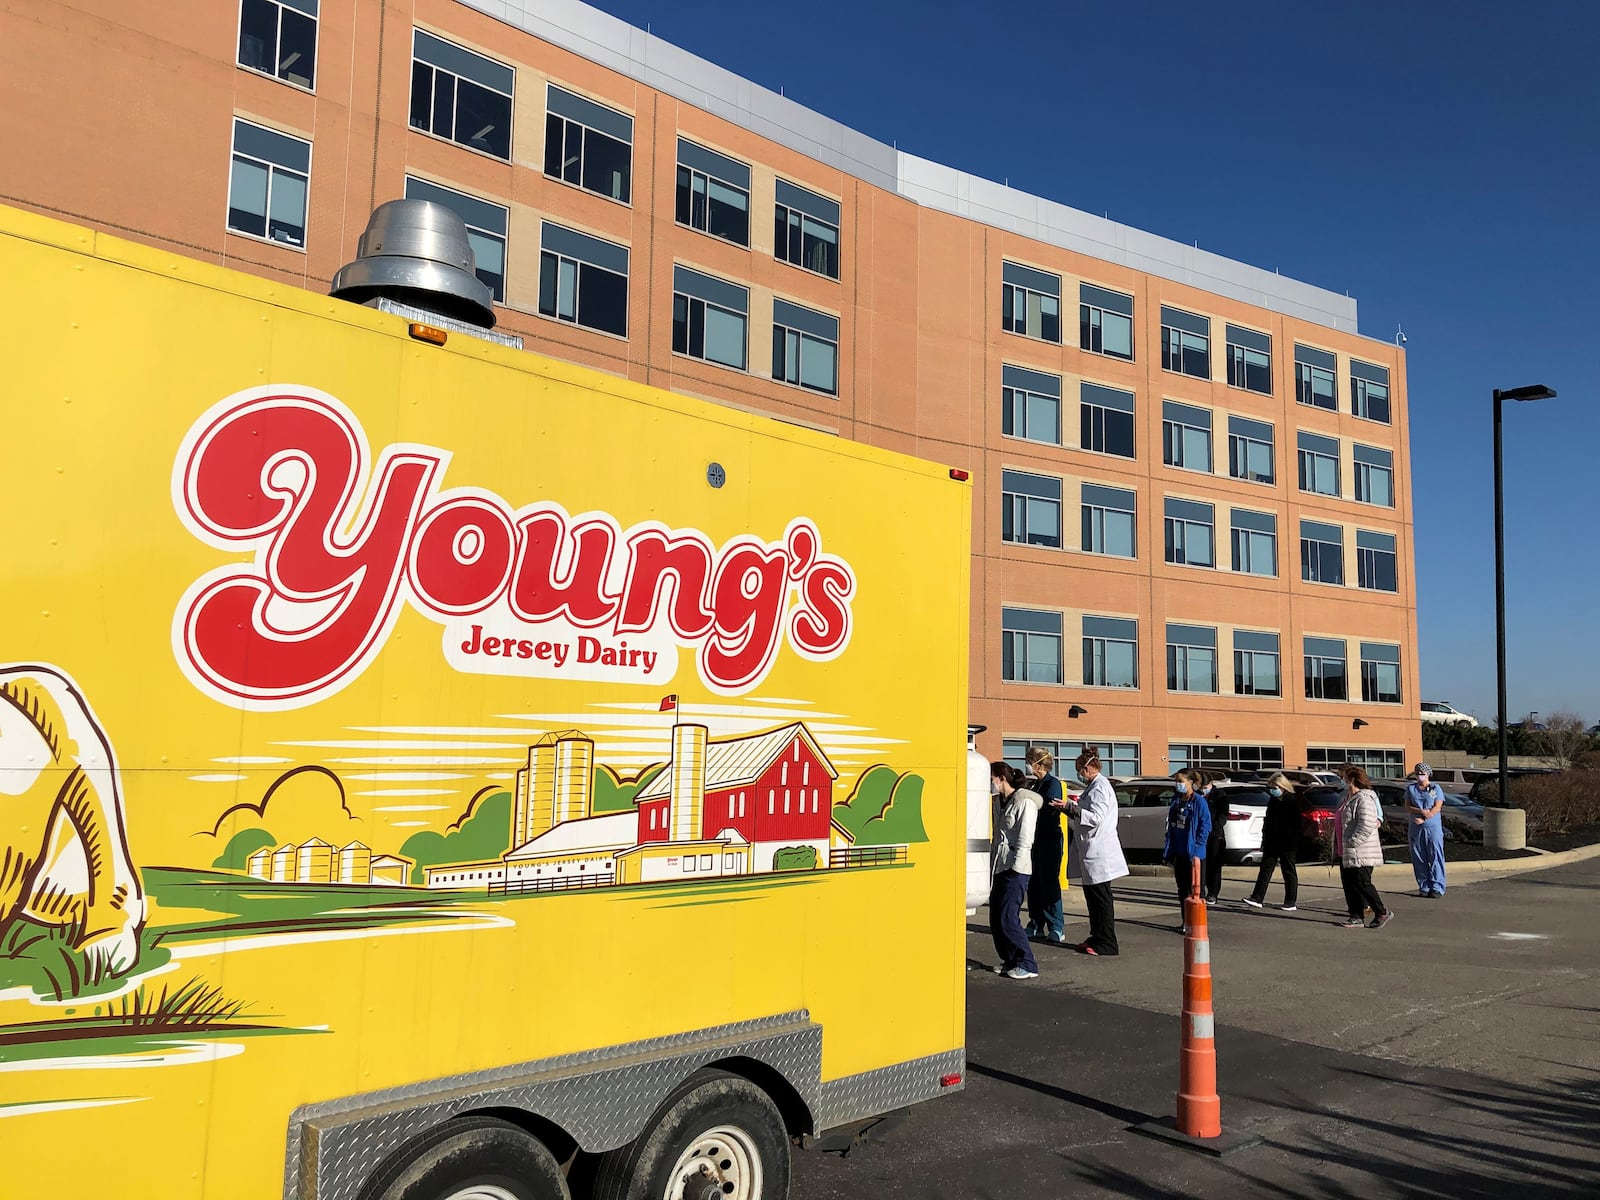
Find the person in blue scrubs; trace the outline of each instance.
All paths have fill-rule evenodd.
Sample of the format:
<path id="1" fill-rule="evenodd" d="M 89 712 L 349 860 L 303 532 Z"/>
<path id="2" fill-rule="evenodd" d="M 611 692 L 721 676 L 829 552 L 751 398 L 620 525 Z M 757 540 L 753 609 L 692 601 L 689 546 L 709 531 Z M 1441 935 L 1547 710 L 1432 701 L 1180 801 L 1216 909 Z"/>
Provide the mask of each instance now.
<path id="1" fill-rule="evenodd" d="M 1415 779 L 1406 790 L 1406 808 L 1408 817 L 1411 855 L 1419 896 L 1426 898 L 1442 898 L 1446 889 L 1442 817 L 1444 796 L 1441 788 L 1431 782 L 1431 767 L 1425 763 L 1418 763 L 1414 770 Z"/>

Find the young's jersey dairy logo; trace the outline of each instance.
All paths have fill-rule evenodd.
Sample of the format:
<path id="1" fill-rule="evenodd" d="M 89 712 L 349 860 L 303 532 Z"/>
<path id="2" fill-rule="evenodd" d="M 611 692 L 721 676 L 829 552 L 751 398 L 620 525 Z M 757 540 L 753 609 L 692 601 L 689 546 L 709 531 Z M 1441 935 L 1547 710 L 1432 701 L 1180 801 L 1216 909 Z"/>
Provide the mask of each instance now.
<path id="1" fill-rule="evenodd" d="M 714 692 L 731 695 L 751 690 L 769 673 L 783 641 L 805 660 L 829 661 L 849 645 L 856 580 L 848 562 L 825 553 L 814 522 L 796 516 L 776 542 L 740 535 L 717 548 L 702 532 L 648 522 L 625 529 L 609 512 L 570 514 L 555 501 L 533 501 L 518 508 L 492 492 L 468 486 L 440 490 L 450 452 L 419 444 L 391 444 L 374 461 L 360 423 L 340 401 L 313 389 L 280 385 L 240 391 L 207 411 L 185 437 L 173 468 L 173 502 L 187 529 L 212 547 L 255 557 L 217 567 L 188 587 L 174 616 L 173 637 L 178 663 L 196 686 L 222 701 L 257 709 L 293 708 L 317 702 L 355 679 L 381 650 L 405 604 L 442 625 L 443 657 L 463 672 L 658 684 L 673 678 L 680 648 L 693 649 L 699 676 Z"/>

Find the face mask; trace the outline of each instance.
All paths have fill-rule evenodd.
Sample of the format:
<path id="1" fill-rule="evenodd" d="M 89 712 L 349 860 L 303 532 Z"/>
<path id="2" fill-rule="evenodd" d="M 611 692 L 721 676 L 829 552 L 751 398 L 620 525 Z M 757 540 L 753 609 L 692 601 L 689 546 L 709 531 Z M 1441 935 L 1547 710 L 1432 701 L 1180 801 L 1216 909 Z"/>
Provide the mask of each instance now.
<path id="1" fill-rule="evenodd" d="M 1277 788 L 1269 789 L 1269 795 L 1272 797 L 1277 798 L 1282 796 L 1282 790 Z"/>
<path id="2" fill-rule="evenodd" d="M 1176 785 L 1176 791 L 1178 795 L 1186 795 L 1189 791 L 1189 786 L 1186 782 L 1180 781 Z"/>
<path id="3" fill-rule="evenodd" d="M 1000 793 L 999 787 L 997 781 L 991 779 L 990 790 L 992 796 L 998 796 Z"/>

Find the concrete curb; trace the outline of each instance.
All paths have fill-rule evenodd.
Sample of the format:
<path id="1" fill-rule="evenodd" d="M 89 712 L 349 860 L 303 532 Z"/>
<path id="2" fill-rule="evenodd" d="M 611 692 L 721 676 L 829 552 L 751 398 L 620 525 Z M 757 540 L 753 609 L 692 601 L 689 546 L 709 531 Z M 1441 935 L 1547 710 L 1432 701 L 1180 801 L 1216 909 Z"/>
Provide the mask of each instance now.
<path id="1" fill-rule="evenodd" d="M 1536 851 L 1526 858 L 1451 861 L 1446 864 L 1447 878 L 1451 884 L 1468 884 L 1488 879 L 1553 868 L 1600 857 L 1600 843 L 1559 852 Z M 1414 882 L 1415 875 L 1409 862 L 1374 868 L 1373 877 L 1375 884 L 1389 885 Z M 1339 883 L 1338 866 L 1320 863 L 1298 865 L 1299 879 L 1306 883 Z M 1255 865 L 1231 865 L 1224 868 L 1224 878 L 1231 881 L 1254 882 L 1258 871 Z M 1170 877 L 1170 868 L 1164 865 L 1130 864 L 1130 875 L 1138 877 Z"/>

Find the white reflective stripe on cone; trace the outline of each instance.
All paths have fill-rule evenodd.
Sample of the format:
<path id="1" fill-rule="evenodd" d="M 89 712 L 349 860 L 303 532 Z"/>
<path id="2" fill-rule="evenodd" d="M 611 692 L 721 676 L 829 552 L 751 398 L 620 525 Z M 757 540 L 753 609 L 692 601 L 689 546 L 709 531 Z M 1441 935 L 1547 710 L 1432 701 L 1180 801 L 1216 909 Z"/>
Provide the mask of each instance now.
<path id="1" fill-rule="evenodd" d="M 1209 963 L 1210 959 L 1208 939 L 1202 939 L 1192 943 L 1189 961 L 1194 964 Z"/>
<path id="2" fill-rule="evenodd" d="M 1197 1038 L 1212 1039 L 1214 1035 L 1214 1014 L 1191 1014 L 1190 1018 L 1191 1024 L 1191 1036 Z"/>

